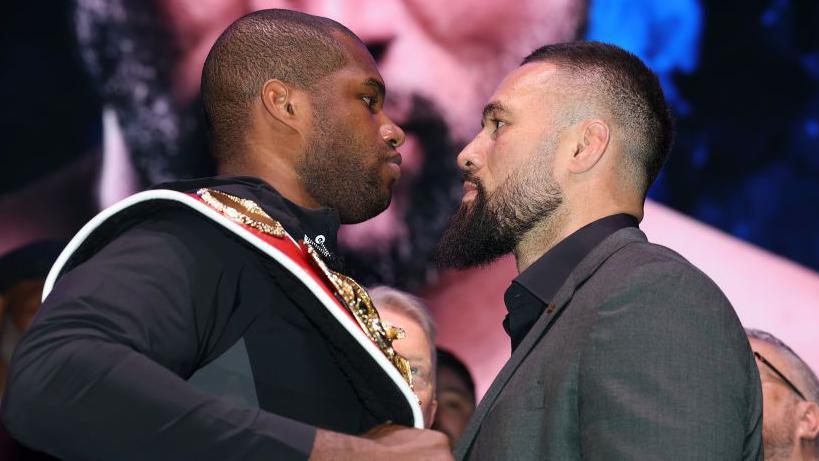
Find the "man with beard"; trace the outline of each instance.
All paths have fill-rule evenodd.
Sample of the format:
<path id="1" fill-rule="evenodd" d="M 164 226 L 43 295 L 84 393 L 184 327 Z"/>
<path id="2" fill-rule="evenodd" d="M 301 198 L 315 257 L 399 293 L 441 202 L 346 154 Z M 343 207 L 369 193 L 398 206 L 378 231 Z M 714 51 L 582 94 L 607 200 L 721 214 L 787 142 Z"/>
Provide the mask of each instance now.
<path id="1" fill-rule="evenodd" d="M 819 380 L 816 375 L 798 355 L 787 345 L 771 334 L 761 330 L 749 329 L 746 331 L 756 358 L 762 383 L 763 399 L 763 441 L 766 460 L 777 460 L 812 461 L 819 460 Z"/>
<path id="2" fill-rule="evenodd" d="M 484 264 L 513 251 L 519 274 L 504 295 L 508 313 L 504 325 L 512 341 L 513 354 L 485 395 L 456 448 L 456 458 L 476 460 L 519 459 L 729 459 L 762 460 L 760 380 L 744 332 L 728 300 L 708 277 L 672 250 L 649 243 L 637 226 L 642 216 L 646 192 L 665 161 L 672 141 L 672 123 L 657 77 L 635 56 L 615 46 L 594 42 L 547 45 L 533 52 L 502 82 L 483 111 L 482 130 L 456 158 L 464 179 L 462 206 L 439 244 L 437 257 L 443 265 L 460 268 Z"/>
<path id="3" fill-rule="evenodd" d="M 525 54 L 540 43 L 572 40 L 582 35 L 586 20 L 587 0 L 518 0 L 513 9 L 498 1 L 451 0 L 445 9 L 432 0 L 358 0 L 354 2 L 329 2 L 322 0 L 269 0 L 253 2 L 210 0 L 204 9 L 199 0 L 154 0 L 149 2 L 130 0 L 76 0 L 76 28 L 84 63 L 99 86 L 106 106 L 103 122 L 106 138 L 101 177 L 100 200 L 105 206 L 152 183 L 195 176 L 208 168 L 202 156 L 192 155 L 201 145 L 196 115 L 199 78 L 205 57 L 217 35 L 233 20 L 258 8 L 287 8 L 334 19 L 348 26 L 365 42 L 391 88 L 386 110 L 407 132 L 401 183 L 396 185 L 390 207 L 374 219 L 341 228 L 339 250 L 350 272 L 360 276 L 366 284 L 384 284 L 417 290 L 424 287 L 437 273 L 429 257 L 457 201 L 459 185 L 454 179 L 456 171 L 450 159 L 474 133 L 474 114 L 506 71 L 514 67 Z"/>
<path id="4" fill-rule="evenodd" d="M 444 434 L 408 428 L 424 426 L 416 397 L 412 394 L 409 365 L 390 346 L 396 332 L 384 328 L 366 292 L 353 280 L 335 271 L 334 244 L 338 224 L 365 221 L 388 207 L 393 183 L 400 175 L 402 132 L 382 111 L 386 88 L 370 54 L 354 34 L 335 21 L 285 10 L 262 10 L 237 20 L 218 38 L 209 55 L 202 74 L 202 97 L 221 177 L 173 183 L 130 197 L 95 217 L 70 243 L 53 268 L 44 290 L 48 297 L 13 358 L 2 417 L 10 433 L 27 446 L 64 459 L 332 460 L 375 459 L 452 459 Z"/>

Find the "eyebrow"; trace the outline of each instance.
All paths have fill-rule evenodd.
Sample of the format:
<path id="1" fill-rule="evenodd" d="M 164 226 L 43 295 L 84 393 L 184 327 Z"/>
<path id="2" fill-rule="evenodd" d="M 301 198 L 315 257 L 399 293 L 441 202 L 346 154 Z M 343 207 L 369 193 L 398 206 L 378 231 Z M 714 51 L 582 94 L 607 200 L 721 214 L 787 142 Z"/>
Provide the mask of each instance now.
<path id="1" fill-rule="evenodd" d="M 500 112 L 509 112 L 504 105 L 496 101 L 492 101 L 485 106 L 482 113 L 482 121 L 487 119 L 494 114 Z"/>
<path id="2" fill-rule="evenodd" d="M 386 88 L 384 83 L 374 78 L 369 78 L 364 81 L 364 86 L 371 86 L 375 88 L 379 95 L 382 100 L 386 97 Z"/>

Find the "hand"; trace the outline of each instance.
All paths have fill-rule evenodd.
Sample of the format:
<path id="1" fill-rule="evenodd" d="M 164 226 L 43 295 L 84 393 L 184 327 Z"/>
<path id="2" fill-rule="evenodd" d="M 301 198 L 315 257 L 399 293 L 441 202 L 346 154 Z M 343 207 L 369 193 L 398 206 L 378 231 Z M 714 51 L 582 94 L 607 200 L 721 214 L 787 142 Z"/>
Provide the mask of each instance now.
<path id="1" fill-rule="evenodd" d="M 452 461 L 453 459 L 447 436 L 437 431 L 416 429 L 390 424 L 385 424 L 376 427 L 360 437 L 351 436 L 318 429 L 312 452 L 309 461 L 337 460 L 341 461 L 362 459 L 392 461 L 399 460 Z"/>

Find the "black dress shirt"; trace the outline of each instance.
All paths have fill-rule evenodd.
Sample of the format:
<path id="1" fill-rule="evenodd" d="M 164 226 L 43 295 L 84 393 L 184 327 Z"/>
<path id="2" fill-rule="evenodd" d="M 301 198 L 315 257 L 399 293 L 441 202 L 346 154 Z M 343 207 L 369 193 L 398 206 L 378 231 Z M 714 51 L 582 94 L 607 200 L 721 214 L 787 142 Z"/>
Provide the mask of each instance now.
<path id="1" fill-rule="evenodd" d="M 611 234 L 625 227 L 637 227 L 638 221 L 635 217 L 625 214 L 618 214 L 599 219 L 581 228 L 554 246 L 515 279 L 505 293 L 504 300 L 508 313 L 503 323 L 504 328 L 510 336 L 513 350 L 517 347 L 552 300 L 574 269 L 589 252 Z"/>
<path id="2" fill-rule="evenodd" d="M 244 460 L 307 459 L 318 427 L 351 434 L 361 433 L 388 419 L 396 421 L 395 385 L 386 384 L 384 371 L 370 369 L 374 362 L 362 352 L 350 354 L 358 345 L 294 276 L 240 238 L 186 207 L 165 205 L 154 210 L 125 212 L 122 220 L 106 241 L 89 242 L 93 250 L 76 252 L 80 259 L 59 279 L 15 353 L 3 407 L 3 421 L 10 433 L 24 444 L 65 459 Z M 215 178 L 163 185 L 183 192 L 209 187 L 255 201 L 294 237 L 322 241 L 328 252 L 334 253 L 339 217 L 333 209 L 302 209 L 282 197 L 267 184 L 255 178 Z M 192 384 L 198 380 L 206 384 L 204 388 Z M 221 389 L 215 396 L 208 389 Z"/>

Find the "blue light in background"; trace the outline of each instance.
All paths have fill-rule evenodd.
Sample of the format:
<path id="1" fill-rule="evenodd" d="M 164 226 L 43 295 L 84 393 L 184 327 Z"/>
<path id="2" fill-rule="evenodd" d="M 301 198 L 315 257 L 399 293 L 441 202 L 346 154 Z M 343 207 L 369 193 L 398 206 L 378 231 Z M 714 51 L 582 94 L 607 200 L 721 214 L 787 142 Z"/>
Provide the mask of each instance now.
<path id="1" fill-rule="evenodd" d="M 815 119 L 807 119 L 804 125 L 805 133 L 811 138 L 816 138 L 819 134 L 819 122 Z"/>
<path id="2" fill-rule="evenodd" d="M 789 0 L 774 0 L 769 8 L 762 14 L 761 19 L 762 24 L 769 27 L 773 26 L 781 19 L 783 11 L 789 6 Z"/>
<path id="3" fill-rule="evenodd" d="M 672 77 L 675 72 L 689 73 L 697 69 L 698 51 L 702 25 L 702 6 L 698 0 L 591 0 L 588 32 L 586 38 L 615 44 L 637 55 L 658 75 L 667 98 L 676 113 L 681 117 L 690 113 L 690 104 L 683 99 L 673 82 Z"/>

